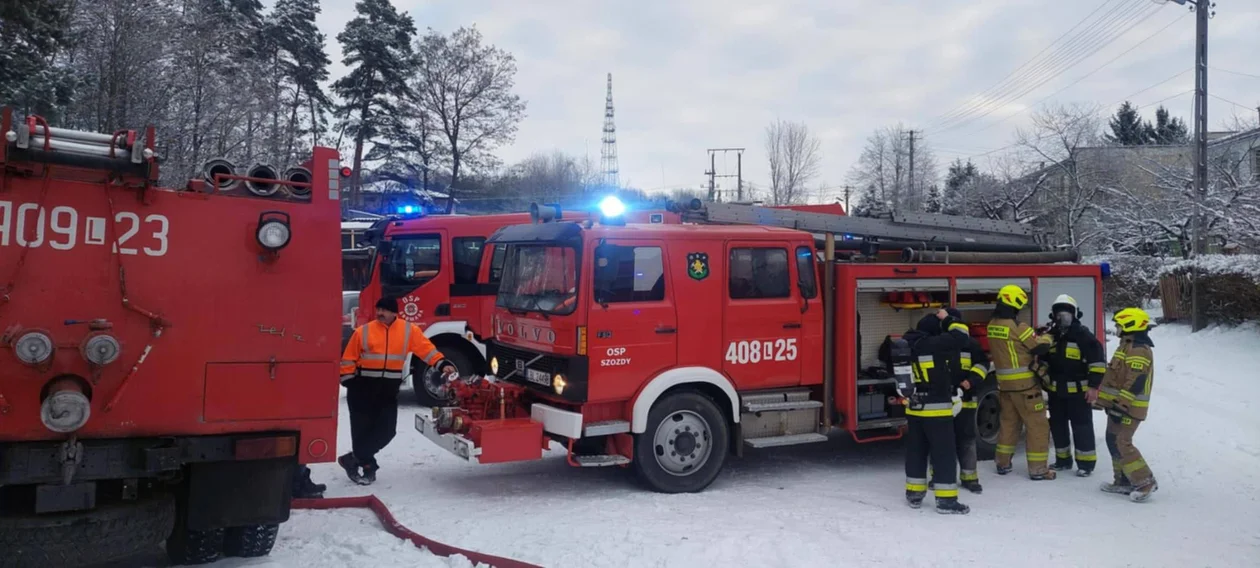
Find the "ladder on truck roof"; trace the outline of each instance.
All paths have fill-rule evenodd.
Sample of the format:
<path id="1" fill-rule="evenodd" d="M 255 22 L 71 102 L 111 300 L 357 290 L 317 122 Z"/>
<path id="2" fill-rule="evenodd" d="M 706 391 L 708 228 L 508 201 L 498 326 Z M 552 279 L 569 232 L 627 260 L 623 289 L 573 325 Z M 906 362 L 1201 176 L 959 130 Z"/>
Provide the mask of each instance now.
<path id="1" fill-rule="evenodd" d="M 1029 226 L 1015 222 L 949 215 L 918 213 L 897 213 L 888 218 L 872 218 L 799 211 L 731 203 L 702 203 L 695 199 L 682 213 L 684 221 L 716 224 L 761 225 L 782 227 L 811 232 L 818 239 L 829 233 L 840 236 L 842 240 L 858 240 L 901 248 L 963 252 L 1016 253 L 1040 252 L 1048 250 L 1038 240 L 1036 232 Z"/>

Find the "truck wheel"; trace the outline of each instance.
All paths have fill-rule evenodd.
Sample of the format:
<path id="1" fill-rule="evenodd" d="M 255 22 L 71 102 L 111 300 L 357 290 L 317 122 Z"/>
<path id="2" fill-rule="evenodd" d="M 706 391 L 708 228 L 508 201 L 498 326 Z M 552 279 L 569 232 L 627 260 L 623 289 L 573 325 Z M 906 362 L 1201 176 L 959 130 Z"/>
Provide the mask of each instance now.
<path id="1" fill-rule="evenodd" d="M 710 485 L 721 471 L 727 454 L 730 440 L 729 428 L 725 415 L 710 398 L 698 392 L 684 391 L 667 395 L 655 403 L 649 413 L 646 431 L 635 436 L 634 468 L 639 479 L 652 490 L 664 493 L 698 492 Z"/>
<path id="2" fill-rule="evenodd" d="M 116 561 L 154 549 L 170 534 L 176 514 L 174 498 L 168 495 L 160 495 L 143 501 L 102 506 L 92 511 L 45 515 L 0 516 L 0 567 L 57 566 L 76 567 Z"/>
<path id="3" fill-rule="evenodd" d="M 998 390 L 994 387 L 990 387 L 979 393 L 976 416 L 976 432 L 977 460 L 985 461 L 994 459 L 1000 425 L 1000 406 Z M 992 379 L 984 382 L 990 384 L 995 383 Z"/>
<path id="4" fill-rule="evenodd" d="M 434 370 L 422 365 L 413 364 L 413 369 L 423 369 L 418 378 L 413 377 L 413 387 L 418 403 L 422 406 L 430 407 L 447 406 L 452 405 L 454 394 L 448 390 L 444 393 L 439 392 L 444 380 L 441 374 Z M 444 357 L 456 366 L 461 378 L 465 378 L 477 372 L 478 367 L 474 364 L 474 359 L 461 347 L 444 344 L 439 348 Z"/>
<path id="5" fill-rule="evenodd" d="M 228 556 L 249 558 L 267 556 L 271 551 L 276 541 L 279 528 L 279 524 L 270 524 L 266 525 L 254 525 L 243 527 L 235 527 L 226 530 L 224 538 L 224 554 Z"/>
<path id="6" fill-rule="evenodd" d="M 225 537 L 225 529 L 215 529 L 203 531 L 186 529 L 182 522 L 177 524 L 176 528 L 167 541 L 166 547 L 168 556 L 172 564 L 179 565 L 185 565 L 204 564 L 217 561 L 221 558 Z"/>

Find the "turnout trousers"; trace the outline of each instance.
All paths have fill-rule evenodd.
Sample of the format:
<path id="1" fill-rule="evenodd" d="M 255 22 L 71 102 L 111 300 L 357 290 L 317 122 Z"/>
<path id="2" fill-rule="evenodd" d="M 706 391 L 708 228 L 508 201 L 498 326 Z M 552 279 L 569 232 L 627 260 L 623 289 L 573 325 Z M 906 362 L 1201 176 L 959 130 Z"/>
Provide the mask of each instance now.
<path id="1" fill-rule="evenodd" d="M 977 436 L 976 418 L 977 414 L 977 401 L 963 399 L 960 411 L 954 418 L 953 427 L 954 431 L 955 449 L 959 466 L 959 479 L 964 482 L 971 481 L 978 481 L 976 440 Z"/>
<path id="2" fill-rule="evenodd" d="M 1075 445 L 1075 459 L 1077 468 L 1086 471 L 1093 471 L 1097 461 L 1096 446 L 1091 407 L 1082 394 L 1057 395 L 1051 392 L 1049 399 L 1049 423 L 1055 449 L 1057 463 L 1072 464 L 1072 449 Z"/>
<path id="3" fill-rule="evenodd" d="M 1135 487 L 1140 487 L 1155 480 L 1153 474 L 1140 452 L 1133 444 L 1133 437 L 1141 421 L 1125 415 L 1118 416 L 1109 413 L 1109 420 L 1105 436 L 1108 449 L 1112 459 L 1112 464 L 1116 482 L 1121 485 L 1126 479 Z"/>
<path id="4" fill-rule="evenodd" d="M 911 416 L 907 416 L 907 424 L 905 457 L 906 491 L 923 493 L 927 492 L 927 472 L 930 460 L 932 468 L 932 480 L 935 498 L 956 498 L 958 494 L 953 426 L 954 417 L 950 416 L 934 417 Z"/>
<path id="5" fill-rule="evenodd" d="M 1041 391 L 1037 388 L 1020 391 L 1000 391 L 1000 426 L 995 456 L 996 465 L 1000 468 L 1009 468 L 1020 436 L 1021 426 L 1026 427 L 1026 453 L 1029 475 L 1045 474 L 1048 470 L 1049 426 L 1044 402 Z"/>
<path id="6" fill-rule="evenodd" d="M 347 404 L 350 416 L 352 445 L 353 454 L 360 465 L 375 468 L 379 467 L 374 456 L 392 441 L 396 434 L 398 410 L 398 396 L 402 381 L 398 379 L 363 377 L 354 377 L 344 382 L 347 392 Z"/>

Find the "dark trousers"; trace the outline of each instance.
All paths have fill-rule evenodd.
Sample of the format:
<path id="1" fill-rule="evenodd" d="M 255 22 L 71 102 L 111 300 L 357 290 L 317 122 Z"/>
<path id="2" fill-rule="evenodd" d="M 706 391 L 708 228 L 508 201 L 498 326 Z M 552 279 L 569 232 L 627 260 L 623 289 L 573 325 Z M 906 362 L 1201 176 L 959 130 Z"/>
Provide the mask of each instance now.
<path id="1" fill-rule="evenodd" d="M 954 418 L 954 430 L 955 448 L 959 465 L 961 481 L 978 481 L 976 440 L 977 436 L 976 420 L 977 410 L 975 401 L 970 401 L 963 399 L 963 406 Z"/>
<path id="2" fill-rule="evenodd" d="M 1091 408 L 1083 394 L 1056 395 L 1052 393 L 1049 398 L 1049 415 L 1050 427 L 1055 449 L 1057 462 L 1071 464 L 1073 455 L 1071 450 L 1074 444 L 1076 464 L 1079 469 L 1091 471 L 1095 468 L 1097 460 L 1096 445 Z"/>
<path id="3" fill-rule="evenodd" d="M 906 486 L 907 491 L 925 492 L 927 488 L 927 472 L 929 459 L 932 467 L 932 482 L 936 499 L 949 498 L 958 496 L 954 433 L 954 420 L 953 416 L 937 417 L 921 417 L 912 415 L 907 417 L 906 447 L 905 460 Z"/>
<path id="4" fill-rule="evenodd" d="M 359 465 L 374 468 L 379 467 L 374 456 L 391 442 L 396 433 L 398 410 L 398 395 L 402 381 L 397 379 L 354 377 L 344 383 L 347 389 L 347 404 L 350 416 L 353 454 Z"/>

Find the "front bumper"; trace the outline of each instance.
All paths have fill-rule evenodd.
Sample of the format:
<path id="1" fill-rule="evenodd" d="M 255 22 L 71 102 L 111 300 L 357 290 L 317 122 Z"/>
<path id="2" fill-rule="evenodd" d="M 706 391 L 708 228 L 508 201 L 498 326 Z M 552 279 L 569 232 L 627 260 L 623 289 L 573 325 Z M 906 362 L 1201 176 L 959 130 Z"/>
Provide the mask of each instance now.
<path id="1" fill-rule="evenodd" d="M 414 425 L 416 430 L 443 449 L 467 461 L 478 462 L 482 451 L 470 440 L 457 434 L 450 433 L 444 434 L 439 432 L 436 414 L 444 410 L 440 408 L 426 408 L 415 414 Z"/>
<path id="2" fill-rule="evenodd" d="M 577 439 L 582 436 L 582 414 L 536 403 L 530 406 L 531 418 L 490 419 L 470 422 L 464 435 L 449 432 L 443 433 L 439 425 L 450 424 L 453 408 L 428 408 L 416 413 L 414 421 L 416 430 L 443 449 L 466 461 L 484 464 L 538 460 L 550 444 L 549 433 Z"/>

